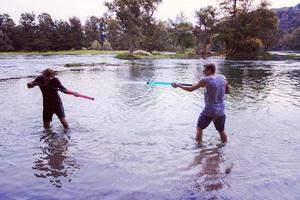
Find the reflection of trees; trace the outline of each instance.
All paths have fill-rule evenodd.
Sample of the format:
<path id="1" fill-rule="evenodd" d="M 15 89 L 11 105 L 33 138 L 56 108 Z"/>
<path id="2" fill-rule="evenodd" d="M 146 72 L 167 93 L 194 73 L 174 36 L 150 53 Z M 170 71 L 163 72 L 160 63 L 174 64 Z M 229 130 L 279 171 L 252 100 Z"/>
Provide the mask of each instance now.
<path id="1" fill-rule="evenodd" d="M 155 66 L 151 60 L 147 60 L 139 62 L 135 61 L 132 61 L 127 63 L 129 67 L 128 79 L 128 80 L 133 81 L 144 79 L 144 80 L 148 80 L 152 79 L 154 75 L 153 71 L 155 70 Z"/>
<path id="2" fill-rule="evenodd" d="M 300 89 L 300 70 L 291 70 L 293 71 L 288 71 L 286 75 L 288 79 L 292 80 L 292 83 L 291 83 L 295 88 L 298 92 Z"/>
<path id="3" fill-rule="evenodd" d="M 39 178 L 49 178 L 52 184 L 57 187 L 62 187 L 62 177 L 66 179 L 70 182 L 71 178 L 69 177 L 75 170 L 81 167 L 71 157 L 67 156 L 68 142 L 69 142 L 66 137 L 65 133 L 56 133 L 48 130 L 46 130 L 41 138 L 42 143 L 40 148 L 41 152 L 34 154 L 35 158 L 34 165 L 32 168 L 35 172 L 34 175 Z"/>
<path id="4" fill-rule="evenodd" d="M 128 106 L 132 108 L 136 109 L 137 106 L 142 106 L 146 103 L 154 103 L 156 98 L 155 91 L 149 89 L 146 84 L 147 81 L 155 79 L 154 74 L 156 68 L 153 63 L 150 59 L 149 61 L 133 61 L 126 63 L 129 68 L 125 69 L 119 68 L 121 69 L 116 70 L 116 75 L 118 78 L 118 80 L 125 81 L 123 84 L 118 85 L 119 92 L 116 94 L 121 96 L 116 98 L 123 103 L 121 106 Z M 120 105 L 120 102 L 115 103 Z"/>
<path id="5" fill-rule="evenodd" d="M 193 181 L 195 181 L 195 188 L 200 192 L 216 191 L 222 189 L 225 183 L 227 185 L 229 184 L 225 182 L 225 177 L 230 173 L 233 166 L 232 165 L 228 166 L 230 167 L 222 168 L 222 164 L 224 164 L 224 160 L 222 154 L 222 146 L 218 146 L 218 147 L 207 148 L 201 149 L 198 155 L 194 158 L 194 162 L 192 163 L 190 167 L 195 167 L 199 166 L 201 169 L 199 173 L 197 174 L 197 178 Z"/>
<path id="6" fill-rule="evenodd" d="M 247 109 L 252 104 L 261 102 L 265 100 L 273 86 L 269 86 L 274 83 L 274 76 L 269 66 L 259 65 L 252 63 L 236 63 L 229 64 L 231 63 L 225 63 L 224 66 L 220 66 L 219 70 L 222 74 L 226 76 L 231 87 L 232 95 L 230 95 L 231 101 L 235 103 L 235 108 L 236 106 L 240 109 Z"/>

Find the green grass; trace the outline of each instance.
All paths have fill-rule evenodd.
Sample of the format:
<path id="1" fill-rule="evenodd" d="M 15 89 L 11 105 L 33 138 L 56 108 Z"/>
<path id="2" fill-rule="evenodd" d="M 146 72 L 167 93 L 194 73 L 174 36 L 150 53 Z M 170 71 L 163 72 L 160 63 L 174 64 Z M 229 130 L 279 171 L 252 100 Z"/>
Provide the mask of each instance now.
<path id="1" fill-rule="evenodd" d="M 88 50 L 68 50 L 64 51 L 49 51 L 41 52 L 37 51 L 27 52 L 22 51 L 20 52 L 0 52 L 0 55 L 78 55 L 89 54 L 96 55 L 113 54 L 118 54 L 126 52 L 127 51 L 106 51 Z"/>
<path id="2" fill-rule="evenodd" d="M 89 66 L 119 66 L 119 64 L 115 64 L 103 62 L 99 63 L 68 63 L 63 66 L 66 67 L 74 67 Z"/>
<path id="3" fill-rule="evenodd" d="M 267 52 L 261 52 L 251 53 L 242 52 L 232 55 L 226 55 L 226 59 L 237 60 L 259 60 L 272 61 L 289 60 L 300 60 L 300 56 L 298 56 L 294 54 L 283 55 L 271 54 Z"/>
<path id="4" fill-rule="evenodd" d="M 131 54 L 127 52 L 118 54 L 117 53 L 116 58 L 121 59 L 133 60 L 144 59 L 197 59 L 202 57 L 200 56 L 195 54 L 195 52 L 191 51 L 182 52 L 178 52 L 174 54 L 164 54 L 156 51 L 151 54 L 153 54 L 152 56 L 148 56 L 137 54 Z M 209 56 L 211 56 L 210 54 Z"/>
<path id="5" fill-rule="evenodd" d="M 52 51 L 40 52 L 36 51 L 30 52 L 0 52 L 0 55 L 82 55 L 86 54 L 93 55 L 102 55 L 109 54 L 116 55 L 116 58 L 123 59 L 131 60 L 146 59 L 197 59 L 202 58 L 202 56 L 196 55 L 193 49 L 188 49 L 184 52 L 176 52 L 176 54 L 165 54 L 158 51 L 152 52 L 153 56 L 147 56 L 139 54 L 133 54 L 127 53 L 129 52 L 125 50 L 113 51 L 108 51 L 86 50 L 78 50 L 56 51 Z M 253 54 L 245 53 L 241 53 L 234 55 L 226 55 L 226 59 L 241 60 L 288 60 L 286 59 L 295 60 L 300 60 L 300 56 L 293 54 L 283 55 L 279 55 L 271 54 L 267 52 L 260 52 Z M 82 63 L 73 63 L 64 65 L 67 67 L 86 66 L 92 66 L 99 65 L 96 63 L 86 64 Z M 224 54 L 221 53 L 214 53 L 209 55 L 206 57 L 215 56 L 219 56 Z"/>

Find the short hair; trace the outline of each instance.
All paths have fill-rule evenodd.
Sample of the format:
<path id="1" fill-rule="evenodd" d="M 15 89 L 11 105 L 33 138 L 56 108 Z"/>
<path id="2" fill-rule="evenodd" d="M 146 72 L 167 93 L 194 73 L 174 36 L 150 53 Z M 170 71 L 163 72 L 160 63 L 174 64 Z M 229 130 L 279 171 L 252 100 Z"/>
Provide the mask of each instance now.
<path id="1" fill-rule="evenodd" d="M 209 70 L 213 73 L 215 73 L 216 69 L 215 65 L 211 63 L 209 64 L 204 65 L 204 68 L 207 70 Z"/>
<path id="2" fill-rule="evenodd" d="M 43 69 L 42 75 L 48 78 L 51 78 L 55 76 L 56 74 L 57 73 L 53 70 L 49 68 L 44 70 Z"/>

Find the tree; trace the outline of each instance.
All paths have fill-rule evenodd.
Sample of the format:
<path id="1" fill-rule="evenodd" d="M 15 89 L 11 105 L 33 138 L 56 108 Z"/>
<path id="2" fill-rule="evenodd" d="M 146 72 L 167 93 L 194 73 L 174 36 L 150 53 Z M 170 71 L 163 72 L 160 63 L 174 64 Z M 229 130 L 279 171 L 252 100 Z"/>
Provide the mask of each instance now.
<path id="1" fill-rule="evenodd" d="M 212 42 L 212 38 L 214 34 L 216 31 L 216 25 L 217 21 L 216 16 L 216 8 L 215 8 L 211 6 L 207 6 L 209 7 L 201 8 L 202 9 L 196 11 L 196 15 L 198 19 L 198 23 L 197 21 L 198 26 L 195 27 L 193 32 L 197 39 L 197 48 L 196 52 L 199 54 L 201 50 L 201 46 L 203 46 L 203 54 L 206 55 L 208 45 Z"/>
<path id="2" fill-rule="evenodd" d="M 79 18 L 75 17 L 73 17 L 69 19 L 70 25 L 70 44 L 72 48 L 77 49 L 81 49 L 82 45 L 83 45 L 84 35 L 82 26 Z"/>
<path id="3" fill-rule="evenodd" d="M 252 19 L 249 25 L 252 29 L 250 34 L 260 39 L 262 42 L 264 49 L 267 49 L 273 45 L 274 41 L 274 35 L 275 37 L 277 30 L 278 32 L 278 19 L 276 15 L 273 11 L 262 5 L 262 6 L 255 10 L 250 13 L 249 12 L 249 17 Z"/>
<path id="4" fill-rule="evenodd" d="M 38 18 L 38 23 L 36 33 L 36 44 L 37 50 L 42 51 L 46 51 L 54 49 L 53 45 L 54 37 L 55 26 L 50 14 L 45 13 L 41 13 L 43 14 L 38 15 L 37 20 Z"/>
<path id="5" fill-rule="evenodd" d="M 127 36 L 129 41 L 129 50 L 131 54 L 133 51 L 136 47 L 140 41 L 142 36 L 142 26 L 145 21 L 150 21 L 158 5 L 162 0 L 115 0 L 111 2 L 106 2 L 105 5 L 108 9 L 110 13 L 115 14 L 115 18 L 122 26 L 124 32 Z"/>
<path id="6" fill-rule="evenodd" d="M 29 51 L 37 49 L 36 48 L 36 28 L 37 30 L 35 14 L 31 13 L 22 13 L 21 15 L 19 28 L 18 31 L 20 35 L 19 38 L 20 41 L 21 39 L 21 49 Z"/>
<path id="7" fill-rule="evenodd" d="M 147 26 L 147 28 L 145 27 L 143 35 L 144 35 L 144 37 L 141 43 L 142 49 L 144 49 L 151 52 L 152 51 L 156 50 L 161 51 L 173 51 L 176 49 L 176 45 L 174 45 L 172 39 L 170 30 L 171 30 L 169 23 L 161 21 L 157 21 L 152 23 Z"/>
<path id="8" fill-rule="evenodd" d="M 267 8 L 268 5 L 266 1 L 263 1 L 257 9 L 252 9 L 251 4 L 244 4 L 250 7 L 243 7 L 242 12 L 237 12 L 235 18 L 228 16 L 223 17 L 219 25 L 218 23 L 219 28 L 218 35 L 218 39 L 224 43 L 227 54 L 237 54 L 243 52 L 254 53 L 258 51 L 263 47 L 265 49 L 272 45 L 272 35 L 276 34 L 277 30 L 277 26 L 278 22 L 275 14 L 271 10 Z"/>
<path id="9" fill-rule="evenodd" d="M 184 52 L 188 47 L 193 47 L 194 45 L 193 28 L 193 27 L 192 23 L 188 22 L 186 17 L 185 17 L 182 12 L 179 16 L 178 14 L 175 21 L 170 20 L 170 23 L 172 27 L 172 33 L 175 40 L 179 46 L 180 47 L 180 51 Z"/>
<path id="10" fill-rule="evenodd" d="M 112 18 L 110 18 L 106 21 L 107 27 L 107 34 L 106 38 L 109 42 L 114 50 L 124 50 L 128 48 L 129 44 L 128 38 L 126 34 L 124 32 L 122 24 L 118 21 Z"/>
<path id="11" fill-rule="evenodd" d="M 98 18 L 92 15 L 88 21 L 87 19 L 84 27 L 85 37 L 85 45 L 87 46 L 91 45 L 92 42 L 96 40 L 100 43 L 101 47 L 103 45 L 107 32 L 106 20 L 103 16 L 103 18 Z"/>
<path id="12" fill-rule="evenodd" d="M 269 49 L 270 50 L 286 50 L 291 49 L 291 35 L 289 33 L 285 33 L 285 32 L 279 30 L 272 38 L 273 41 L 278 41 L 272 45 Z"/>
<path id="13" fill-rule="evenodd" d="M 13 45 L 13 41 L 15 24 L 8 14 L 0 14 L 0 51 L 10 51 L 14 50 Z"/>
<path id="14" fill-rule="evenodd" d="M 241 13 L 247 13 L 251 11 L 252 7 L 253 0 L 221 0 L 219 5 L 220 5 L 221 10 L 226 14 L 224 15 L 230 18 L 234 19 Z"/>
<path id="15" fill-rule="evenodd" d="M 69 23 L 65 21 L 59 20 L 58 22 L 57 19 L 54 23 L 54 33 L 53 46 L 53 50 L 68 50 L 72 48 L 71 39 L 71 27 Z"/>
<path id="16" fill-rule="evenodd" d="M 292 32 L 291 40 L 292 42 L 292 48 L 295 50 L 300 50 L 300 27 L 296 29 Z"/>

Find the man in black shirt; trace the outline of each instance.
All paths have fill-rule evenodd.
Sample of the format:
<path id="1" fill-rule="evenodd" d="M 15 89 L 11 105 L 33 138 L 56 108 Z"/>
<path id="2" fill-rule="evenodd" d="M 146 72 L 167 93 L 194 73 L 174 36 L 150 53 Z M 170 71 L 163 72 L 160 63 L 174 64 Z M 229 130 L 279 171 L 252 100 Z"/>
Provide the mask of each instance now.
<path id="1" fill-rule="evenodd" d="M 43 118 L 44 126 L 46 129 L 50 128 L 50 123 L 52 120 L 53 113 L 54 115 L 55 113 L 66 130 L 69 127 L 66 119 L 62 102 L 57 89 L 66 90 L 66 89 L 55 76 L 55 71 L 51 70 L 53 69 L 48 68 L 42 72 L 42 75 L 37 77 L 34 81 L 27 84 L 27 88 L 32 88 L 37 85 L 40 87 L 43 97 Z"/>

